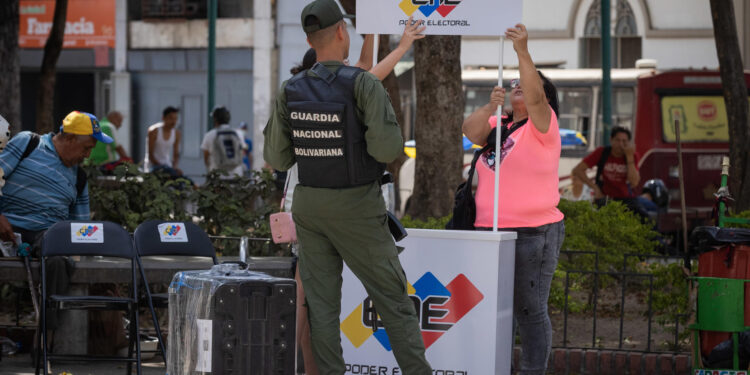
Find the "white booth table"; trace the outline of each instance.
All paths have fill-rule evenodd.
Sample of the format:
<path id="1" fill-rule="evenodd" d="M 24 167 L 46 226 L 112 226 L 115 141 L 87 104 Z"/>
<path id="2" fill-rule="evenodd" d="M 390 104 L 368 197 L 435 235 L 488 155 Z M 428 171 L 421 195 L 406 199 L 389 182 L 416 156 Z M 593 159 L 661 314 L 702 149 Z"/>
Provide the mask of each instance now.
<path id="1" fill-rule="evenodd" d="M 516 232 L 467 231 L 408 229 L 409 236 L 397 244 L 405 248 L 399 257 L 409 283 L 408 292 L 417 309 L 426 349 L 426 356 L 436 375 L 483 374 L 510 374 L 515 250 Z M 348 268 L 344 266 L 342 294 L 341 338 L 347 374 L 389 375 L 402 374 L 395 360 L 382 323 L 377 324 L 378 330 L 373 333 L 371 306 L 364 288 Z"/>

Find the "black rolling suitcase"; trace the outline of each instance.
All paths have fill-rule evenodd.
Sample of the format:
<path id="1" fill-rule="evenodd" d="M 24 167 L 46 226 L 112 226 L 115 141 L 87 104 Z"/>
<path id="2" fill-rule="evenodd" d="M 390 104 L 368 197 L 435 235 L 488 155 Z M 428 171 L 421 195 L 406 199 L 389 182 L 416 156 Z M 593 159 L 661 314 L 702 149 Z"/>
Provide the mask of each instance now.
<path id="1" fill-rule="evenodd" d="M 241 269 L 235 264 L 216 265 L 211 271 L 185 271 L 176 274 L 169 288 L 169 322 L 167 375 L 223 374 L 262 375 L 293 375 L 295 371 L 295 329 L 296 285 L 294 280 L 274 277 Z"/>

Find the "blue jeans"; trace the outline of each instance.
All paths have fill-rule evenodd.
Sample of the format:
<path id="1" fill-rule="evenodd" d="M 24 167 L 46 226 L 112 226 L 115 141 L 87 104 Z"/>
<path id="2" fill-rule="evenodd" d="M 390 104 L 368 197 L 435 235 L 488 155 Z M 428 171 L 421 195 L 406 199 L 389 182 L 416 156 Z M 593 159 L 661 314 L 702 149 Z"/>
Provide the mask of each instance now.
<path id="1" fill-rule="evenodd" d="M 532 228 L 503 228 L 502 231 L 513 231 L 517 233 L 515 264 L 514 301 L 514 318 L 513 341 L 517 328 L 520 333 L 522 352 L 518 374 L 526 375 L 545 373 L 551 348 L 552 328 L 548 312 L 548 301 L 551 282 L 557 265 L 565 230 L 563 221 Z"/>

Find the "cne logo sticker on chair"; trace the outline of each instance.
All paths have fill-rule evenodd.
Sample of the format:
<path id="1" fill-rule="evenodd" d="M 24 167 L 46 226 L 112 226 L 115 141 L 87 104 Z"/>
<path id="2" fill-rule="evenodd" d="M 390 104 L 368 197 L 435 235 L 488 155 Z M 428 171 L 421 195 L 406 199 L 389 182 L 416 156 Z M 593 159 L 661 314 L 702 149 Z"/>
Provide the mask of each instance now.
<path id="1" fill-rule="evenodd" d="M 103 243 L 104 241 L 103 223 L 71 223 L 71 243 Z"/>
<path id="2" fill-rule="evenodd" d="M 158 225 L 158 230 L 160 237 L 161 242 L 188 242 L 188 237 L 185 228 L 184 223 L 176 222 L 178 223 L 163 223 Z"/>

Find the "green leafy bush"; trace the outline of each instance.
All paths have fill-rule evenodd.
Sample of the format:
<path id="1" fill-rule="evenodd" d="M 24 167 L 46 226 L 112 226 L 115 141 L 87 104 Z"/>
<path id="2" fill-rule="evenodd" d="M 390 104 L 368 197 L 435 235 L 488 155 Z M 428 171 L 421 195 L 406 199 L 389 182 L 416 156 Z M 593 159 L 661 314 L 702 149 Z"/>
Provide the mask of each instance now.
<path id="1" fill-rule="evenodd" d="M 657 243 L 654 239 L 659 235 L 649 225 L 642 223 L 639 217 L 619 202 L 612 202 L 598 209 L 592 206 L 590 202 L 561 200 L 558 206 L 565 216 L 565 238 L 561 249 L 588 252 L 588 254 L 560 254 L 557 271 L 562 274 L 555 276 L 551 288 L 550 296 L 560 296 L 549 300 L 551 307 L 560 310 L 564 309 L 564 279 L 566 271 L 571 271 L 569 275 L 569 291 L 574 293 L 568 297 L 568 307 L 570 312 L 587 311 L 592 307 L 594 286 L 595 279 L 600 290 L 604 289 L 619 280 L 611 276 L 601 275 L 596 279 L 589 274 L 574 272 L 575 271 L 586 271 L 615 272 L 622 271 L 624 266 L 633 268 L 639 260 L 635 257 L 628 257 L 627 264 L 623 263 L 624 255 L 630 253 L 653 254 Z"/>
<path id="2" fill-rule="evenodd" d="M 405 228 L 432 229 L 437 229 L 444 230 L 447 223 L 450 220 L 451 216 L 448 216 L 440 218 L 429 218 L 426 220 L 422 220 L 414 218 L 408 215 L 403 216 L 400 220 L 402 224 Z"/>
<path id="3" fill-rule="evenodd" d="M 681 350 L 680 342 L 688 338 L 691 330 L 686 329 L 689 318 L 693 311 L 693 306 L 690 305 L 689 284 L 682 263 L 653 263 L 648 265 L 646 270 L 654 275 L 654 279 L 652 299 L 652 310 L 654 319 L 663 330 L 673 335 L 677 327 L 674 322 L 678 322 L 681 330 L 678 334 L 678 343 L 668 342 L 669 349 L 675 351 Z M 693 262 L 692 274 L 697 273 L 697 263 Z"/>
<path id="4" fill-rule="evenodd" d="M 198 224 L 211 235 L 236 237 L 243 236 L 258 238 L 270 238 L 269 214 L 279 211 L 279 201 L 275 199 L 274 191 L 276 190 L 271 172 L 265 171 L 253 171 L 250 177 L 228 177 L 225 172 L 213 171 L 207 175 L 205 183 L 193 193 L 192 200 L 197 206 L 196 214 L 199 219 Z M 281 248 L 273 247 L 269 243 L 255 242 L 250 243 L 249 253 L 255 255 L 277 255 L 278 251 L 284 252 Z M 226 255 L 236 255 L 238 243 L 234 241 L 221 240 L 216 242 L 217 249 Z"/>
<path id="5" fill-rule="evenodd" d="M 269 215 L 279 209 L 276 190 L 271 173 L 264 171 L 253 171 L 249 177 L 229 177 L 224 173 L 215 171 L 207 175 L 205 185 L 195 189 L 188 180 L 182 179 L 173 180 L 164 175 L 140 172 L 134 164 L 124 164 L 115 168 L 113 176 L 103 176 L 97 168 L 87 166 L 86 170 L 89 177 L 89 190 L 92 219 L 113 221 L 122 225 L 131 232 L 142 222 L 153 219 L 184 221 L 193 221 L 213 236 L 265 238 L 270 237 Z M 250 241 L 247 255 L 289 255 L 289 248 L 272 245 L 269 241 Z M 236 255 L 239 247 L 239 240 L 219 239 L 213 242 L 219 255 Z"/>
<path id="6" fill-rule="evenodd" d="M 658 235 L 650 224 L 642 223 L 639 217 L 627 209 L 625 205 L 618 202 L 612 202 L 596 210 L 589 202 L 573 202 L 566 200 L 561 200 L 558 207 L 565 215 L 565 229 L 566 233 L 562 248 L 566 250 L 589 251 L 598 253 L 599 258 L 598 271 L 616 271 L 622 269 L 623 256 L 628 253 L 653 254 L 657 245 L 656 239 Z M 572 264 L 561 258 L 560 268 L 567 269 L 571 268 L 593 270 L 595 263 L 595 255 L 586 255 L 577 257 L 576 264 Z M 632 259 L 633 265 L 638 260 Z"/>
<path id="7" fill-rule="evenodd" d="M 170 180 L 158 174 L 141 173 L 136 165 L 128 163 L 119 166 L 115 169 L 113 176 L 102 176 L 97 168 L 88 168 L 90 204 L 92 219 L 97 220 L 108 220 L 122 225 L 131 232 L 142 222 L 153 219 L 184 221 L 190 219 L 185 207 L 192 193 L 187 180 Z"/>

